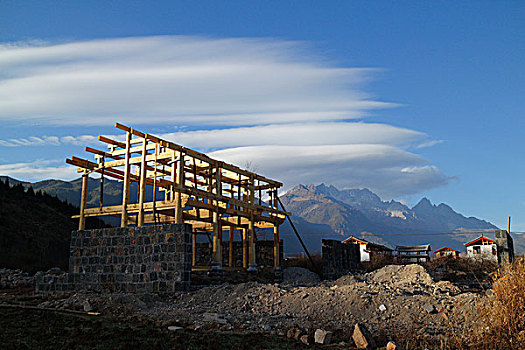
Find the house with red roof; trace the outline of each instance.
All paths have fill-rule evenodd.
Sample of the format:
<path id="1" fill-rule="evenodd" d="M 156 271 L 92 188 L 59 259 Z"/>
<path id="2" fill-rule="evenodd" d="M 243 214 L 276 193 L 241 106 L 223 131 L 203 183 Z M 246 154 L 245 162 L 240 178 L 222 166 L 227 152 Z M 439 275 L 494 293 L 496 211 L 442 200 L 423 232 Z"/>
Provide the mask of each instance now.
<path id="1" fill-rule="evenodd" d="M 489 260 L 497 262 L 498 261 L 497 254 L 497 250 L 496 241 L 486 237 L 481 236 L 469 242 L 464 244 L 467 249 L 467 254 L 466 252 L 468 258 Z"/>
<path id="2" fill-rule="evenodd" d="M 434 251 L 436 258 L 450 257 L 454 257 L 455 258 L 459 256 L 460 252 L 452 248 L 446 246 Z"/>
<path id="3" fill-rule="evenodd" d="M 342 243 L 352 244 L 356 244 L 360 246 L 360 261 L 362 262 L 366 261 L 370 261 L 371 255 L 382 255 L 391 256 L 393 251 L 393 250 L 385 246 L 369 242 L 363 239 L 361 239 L 351 236 L 350 237 L 342 241 Z"/>

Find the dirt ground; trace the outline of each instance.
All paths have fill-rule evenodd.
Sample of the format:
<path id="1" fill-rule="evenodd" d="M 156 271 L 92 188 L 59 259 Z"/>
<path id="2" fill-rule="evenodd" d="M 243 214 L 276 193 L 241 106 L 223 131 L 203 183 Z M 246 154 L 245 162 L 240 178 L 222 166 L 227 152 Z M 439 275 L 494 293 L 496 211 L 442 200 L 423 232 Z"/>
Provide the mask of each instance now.
<path id="1" fill-rule="evenodd" d="M 74 347 L 90 339 L 89 334 L 115 334 L 120 341 L 108 340 L 106 348 L 133 348 L 152 344 L 153 348 L 188 348 L 203 349 L 226 348 L 300 348 L 304 346 L 300 341 L 287 338 L 292 330 L 297 329 L 310 336 L 310 344 L 316 329 L 333 331 L 332 348 L 353 348 L 352 331 L 357 322 L 364 324 L 371 332 L 379 346 L 385 346 L 389 340 L 394 340 L 404 348 L 415 349 L 431 349 L 446 348 L 451 339 L 467 332 L 472 319 L 478 314 L 476 304 L 486 297 L 483 293 L 465 292 L 450 282 L 444 281 L 435 282 L 421 265 L 390 265 L 367 274 L 344 276 L 335 281 L 320 281 L 304 270 L 284 271 L 285 281 L 278 283 L 251 282 L 208 286 L 169 296 L 123 294 L 99 295 L 78 293 L 61 297 L 48 297 L 32 296 L 30 288 L 0 293 L 1 311 L 6 317 L 2 317 L 2 329 L 9 329 L 2 337 L 11 342 L 18 338 L 27 340 L 27 344 L 18 344 L 21 349 L 60 333 L 68 340 L 63 347 Z M 31 332 L 32 326 L 24 330 L 8 320 L 22 317 L 45 323 L 46 327 Z M 8 308 L 6 304 L 31 306 L 53 310 L 77 310 L 78 314 L 66 314 L 41 310 Z M 168 326 L 180 326 L 184 331 L 168 332 Z M 98 312 L 100 316 L 88 316 L 81 314 L 87 311 Z M 213 347 L 219 344 L 228 344 L 228 346 Z M 126 334 L 134 334 L 128 340 Z M 94 339 L 106 339 L 98 336 Z"/>

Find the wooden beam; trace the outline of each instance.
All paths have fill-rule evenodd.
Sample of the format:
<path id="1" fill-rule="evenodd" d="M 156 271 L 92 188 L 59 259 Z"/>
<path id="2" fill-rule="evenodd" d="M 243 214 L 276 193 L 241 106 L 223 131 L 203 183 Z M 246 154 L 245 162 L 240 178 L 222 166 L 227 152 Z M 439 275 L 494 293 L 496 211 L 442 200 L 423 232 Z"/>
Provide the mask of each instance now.
<path id="1" fill-rule="evenodd" d="M 103 136 L 98 136 L 98 140 L 102 142 L 104 142 L 112 145 L 117 146 L 124 149 L 126 148 L 126 143 L 124 143 L 114 140 L 111 139 Z"/>

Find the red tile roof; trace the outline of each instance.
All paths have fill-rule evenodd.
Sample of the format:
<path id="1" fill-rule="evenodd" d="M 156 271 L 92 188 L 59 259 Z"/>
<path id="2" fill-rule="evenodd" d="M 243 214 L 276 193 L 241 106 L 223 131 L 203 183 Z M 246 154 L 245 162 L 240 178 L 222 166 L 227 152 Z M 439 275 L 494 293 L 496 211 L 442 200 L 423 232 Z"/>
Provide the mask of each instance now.
<path id="1" fill-rule="evenodd" d="M 493 240 L 483 236 L 480 236 L 472 241 L 464 244 L 466 247 L 471 245 L 475 245 L 476 243 L 480 242 L 480 243 L 484 241 L 489 242 L 494 244 L 497 243 Z"/>
<path id="2" fill-rule="evenodd" d="M 434 252 L 435 253 L 446 250 L 457 252 L 459 253 L 460 252 L 456 250 L 446 246 L 444 247 L 443 247 L 439 249 Z"/>

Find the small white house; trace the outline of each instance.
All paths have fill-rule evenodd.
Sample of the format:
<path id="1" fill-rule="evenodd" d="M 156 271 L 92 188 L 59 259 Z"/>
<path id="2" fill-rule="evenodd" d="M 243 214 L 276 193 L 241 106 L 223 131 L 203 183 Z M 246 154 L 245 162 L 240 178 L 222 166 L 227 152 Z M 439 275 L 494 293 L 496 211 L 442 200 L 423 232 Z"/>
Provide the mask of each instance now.
<path id="1" fill-rule="evenodd" d="M 392 255 L 393 250 L 385 246 L 369 242 L 363 239 L 359 239 L 351 235 L 350 237 L 342 241 L 342 243 L 358 244 L 360 247 L 360 262 L 370 261 L 372 255 L 376 254 L 377 255 Z"/>
<path id="2" fill-rule="evenodd" d="M 493 240 L 483 236 L 480 236 L 472 241 L 464 244 L 467 249 L 466 253 L 468 258 L 489 260 L 497 262 L 497 249 L 496 242 Z"/>

